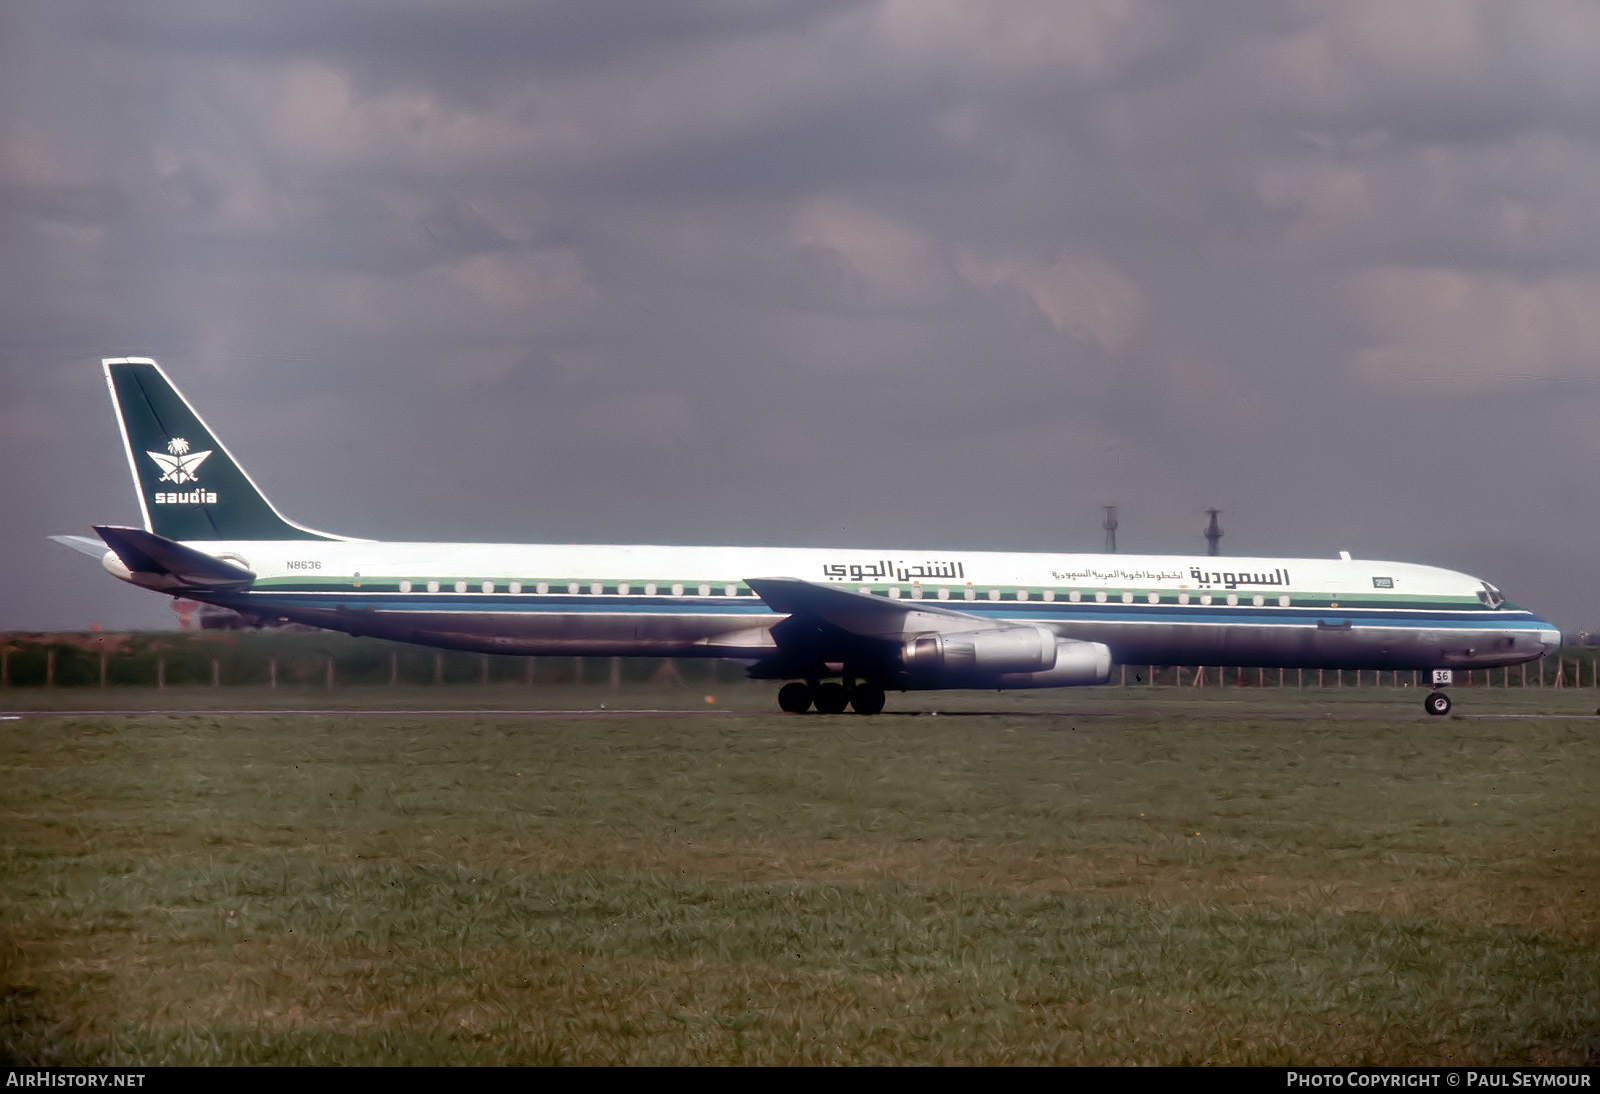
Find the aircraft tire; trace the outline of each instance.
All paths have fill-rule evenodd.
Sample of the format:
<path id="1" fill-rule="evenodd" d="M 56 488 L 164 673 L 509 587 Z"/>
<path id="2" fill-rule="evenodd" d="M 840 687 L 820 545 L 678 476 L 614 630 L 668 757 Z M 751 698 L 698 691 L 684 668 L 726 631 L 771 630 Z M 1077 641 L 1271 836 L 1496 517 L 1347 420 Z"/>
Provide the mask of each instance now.
<path id="1" fill-rule="evenodd" d="M 1425 698 L 1424 705 L 1428 714 L 1436 716 L 1446 715 L 1450 712 L 1452 704 L 1450 698 L 1444 692 L 1432 692 Z"/>
<path id="2" fill-rule="evenodd" d="M 792 682 L 783 686 L 778 693 L 778 704 L 784 712 L 794 714 L 805 714 L 811 707 L 813 698 L 811 690 L 804 682 Z"/>
<path id="3" fill-rule="evenodd" d="M 883 688 L 864 684 L 855 686 L 850 695 L 850 705 L 856 713 L 863 715 L 874 715 L 882 712 L 886 702 L 886 696 Z"/>
<path id="4" fill-rule="evenodd" d="M 827 714 L 838 714 L 844 711 L 849 701 L 849 694 L 842 684 L 829 681 L 818 685 L 814 690 L 812 698 L 818 713 Z"/>

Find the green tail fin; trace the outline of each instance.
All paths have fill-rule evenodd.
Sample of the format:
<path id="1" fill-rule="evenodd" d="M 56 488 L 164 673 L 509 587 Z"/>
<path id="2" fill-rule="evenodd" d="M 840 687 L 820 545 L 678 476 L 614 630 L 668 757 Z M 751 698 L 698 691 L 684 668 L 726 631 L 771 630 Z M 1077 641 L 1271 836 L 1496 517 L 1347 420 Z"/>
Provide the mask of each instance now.
<path id="1" fill-rule="evenodd" d="M 140 358 L 104 359 L 103 364 L 147 530 L 169 540 L 293 540 L 345 538 L 310 530 L 287 520 L 273 507 L 153 360 Z"/>

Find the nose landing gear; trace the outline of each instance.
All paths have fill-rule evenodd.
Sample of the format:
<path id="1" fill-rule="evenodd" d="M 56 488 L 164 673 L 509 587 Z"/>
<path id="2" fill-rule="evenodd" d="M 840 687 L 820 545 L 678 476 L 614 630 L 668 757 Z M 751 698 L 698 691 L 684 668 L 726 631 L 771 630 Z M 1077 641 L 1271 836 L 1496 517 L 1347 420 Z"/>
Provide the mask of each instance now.
<path id="1" fill-rule="evenodd" d="M 1453 683 L 1453 672 L 1449 669 L 1433 669 L 1431 682 L 1433 690 L 1425 697 L 1424 708 L 1429 715 L 1438 716 L 1448 715 L 1452 706 L 1449 696 L 1439 689 Z"/>

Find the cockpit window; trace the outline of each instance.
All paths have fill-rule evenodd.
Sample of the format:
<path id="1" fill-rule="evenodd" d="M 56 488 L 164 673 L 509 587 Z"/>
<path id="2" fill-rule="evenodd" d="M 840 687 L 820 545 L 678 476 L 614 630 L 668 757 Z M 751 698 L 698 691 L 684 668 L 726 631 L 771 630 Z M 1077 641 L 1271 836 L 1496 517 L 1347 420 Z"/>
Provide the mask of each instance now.
<path id="1" fill-rule="evenodd" d="M 1492 609 L 1497 608 L 1505 602 L 1505 598 L 1498 589 L 1486 582 L 1482 582 L 1482 588 L 1477 594 L 1478 599 L 1486 606 Z"/>

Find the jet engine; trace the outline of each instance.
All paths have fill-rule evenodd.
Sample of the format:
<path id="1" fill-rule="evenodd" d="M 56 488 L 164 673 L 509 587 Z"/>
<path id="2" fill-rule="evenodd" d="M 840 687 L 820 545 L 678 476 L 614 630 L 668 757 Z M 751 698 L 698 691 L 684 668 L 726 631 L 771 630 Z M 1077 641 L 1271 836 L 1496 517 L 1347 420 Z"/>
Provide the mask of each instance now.
<path id="1" fill-rule="evenodd" d="M 1056 636 L 1046 628 L 1034 626 L 1017 626 L 1005 628 L 949 634 L 937 633 L 920 636 L 904 643 L 902 661 L 907 671 L 915 677 L 930 676 L 948 676 L 961 677 L 1018 672 L 1034 672 L 1053 668 L 1056 656 Z"/>
<path id="2" fill-rule="evenodd" d="M 1100 684 L 1109 679 L 1111 655 L 1105 644 L 1060 638 L 1043 626 L 1020 625 L 1012 627 L 960 633 L 922 635 L 903 644 L 901 659 L 913 688 L 928 689 L 960 687 L 1032 688 Z"/>

